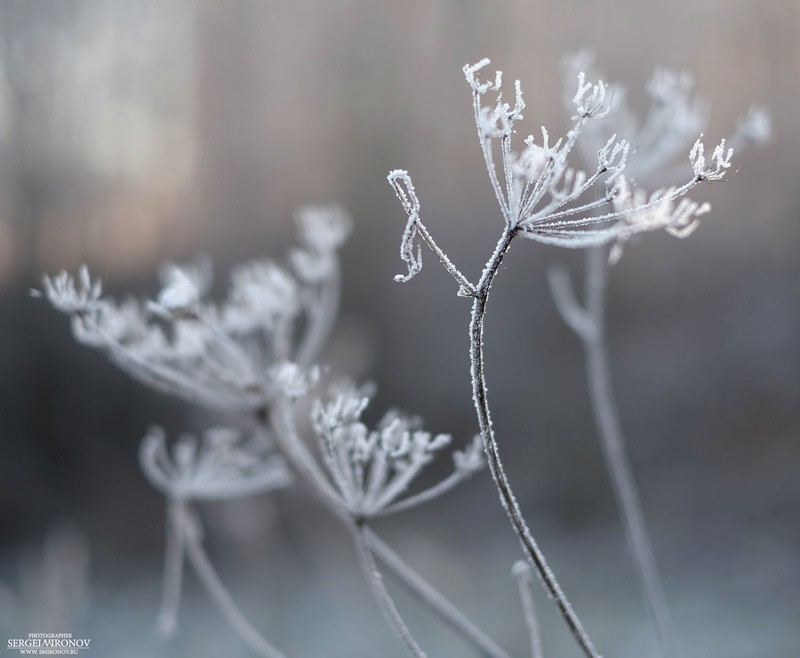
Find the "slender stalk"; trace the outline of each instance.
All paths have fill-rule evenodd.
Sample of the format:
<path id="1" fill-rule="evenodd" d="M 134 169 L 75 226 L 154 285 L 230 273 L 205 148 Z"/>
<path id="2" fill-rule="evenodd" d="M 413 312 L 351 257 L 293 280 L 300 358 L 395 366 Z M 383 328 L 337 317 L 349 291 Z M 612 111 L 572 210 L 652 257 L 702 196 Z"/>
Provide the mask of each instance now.
<path id="1" fill-rule="evenodd" d="M 338 262 L 334 260 L 332 273 L 328 280 L 324 282 L 319 292 L 318 303 L 313 303 L 308 305 L 309 324 L 295 353 L 294 361 L 305 368 L 310 366 L 331 332 L 339 305 L 340 293 L 340 274 Z"/>
<path id="2" fill-rule="evenodd" d="M 542 641 L 539 622 L 536 612 L 534 599 L 531 584 L 531 570 L 529 564 L 524 561 L 519 561 L 514 565 L 513 572 L 518 581 L 518 586 L 526 624 L 528 628 L 531 647 L 532 658 L 543 658 L 543 652 Z"/>
<path id="3" fill-rule="evenodd" d="M 372 551 L 412 593 L 435 612 L 459 634 L 467 640 L 487 658 L 509 658 L 507 653 L 463 615 L 452 603 L 445 598 L 422 577 L 403 561 L 401 557 L 370 528 L 365 525 L 364 536 Z"/>
<path id="4" fill-rule="evenodd" d="M 471 475 L 460 471 L 455 471 L 449 476 L 435 485 L 431 487 L 391 505 L 382 508 L 372 516 L 381 517 L 388 516 L 411 509 L 439 497 L 453 488 Z"/>
<path id="5" fill-rule="evenodd" d="M 515 234 L 515 229 L 506 228 L 481 276 L 473 302 L 469 333 L 470 337 L 470 352 L 473 398 L 489 468 L 498 490 L 504 508 L 529 560 L 536 570 L 549 594 L 554 601 L 568 627 L 587 658 L 600 658 L 591 641 L 548 565 L 542 552 L 535 541 L 525 521 L 504 471 L 493 429 L 484 370 L 484 324 L 490 287 L 509 248 Z"/>
<path id="6" fill-rule="evenodd" d="M 189 516 L 189 511 L 185 504 L 176 509 L 177 530 L 183 537 L 189 559 L 203 585 L 222 614 L 240 637 L 255 651 L 265 658 L 285 658 L 284 654 L 270 644 L 250 623 L 245 617 L 222 582 L 212 565 L 202 545 L 199 529 Z"/>
<path id="7" fill-rule="evenodd" d="M 157 632 L 164 637 L 169 637 L 175 632 L 177 625 L 177 614 L 182 586 L 182 580 L 184 556 L 184 534 L 178 530 L 178 516 L 181 503 L 170 501 L 167 506 L 166 515 L 166 543 L 161 605 L 156 622 Z"/>
<path id="8" fill-rule="evenodd" d="M 640 499 L 627 454 L 611 383 L 611 372 L 604 332 L 605 321 L 604 316 L 607 264 L 605 248 L 592 248 L 586 254 L 586 309 L 594 325 L 593 339 L 581 338 L 586 354 L 586 371 L 592 409 L 617 503 L 621 513 L 627 542 L 646 604 L 659 638 L 664 655 L 668 658 L 675 658 L 674 628 L 660 578 Z"/>
<path id="9" fill-rule="evenodd" d="M 374 557 L 371 551 L 369 542 L 365 536 L 365 530 L 362 523 L 353 527 L 353 536 L 359 561 L 366 578 L 371 587 L 374 596 L 386 619 L 405 644 L 411 654 L 417 658 L 426 658 L 426 655 L 415 641 L 387 590 L 382 575 L 375 562 Z"/>
<path id="10" fill-rule="evenodd" d="M 418 219 L 417 224 L 418 234 L 433 252 L 444 267 L 459 284 L 464 294 L 469 295 L 473 294 L 474 288 L 467 278 L 458 270 L 443 250 L 437 245 L 432 236 L 422 222 Z"/>
<path id="11" fill-rule="evenodd" d="M 408 565 L 379 537 L 364 522 L 360 538 L 354 536 L 358 543 L 366 543 L 368 550 L 379 558 L 399 582 L 405 586 L 421 600 L 446 623 L 487 658 L 508 658 L 507 654 L 490 638 L 461 613 L 456 607 Z M 348 512 L 298 434 L 294 422 L 291 404 L 285 401 L 279 401 L 273 410 L 271 418 L 279 446 L 293 466 L 316 491 L 332 512 L 355 534 L 353 516 Z"/>

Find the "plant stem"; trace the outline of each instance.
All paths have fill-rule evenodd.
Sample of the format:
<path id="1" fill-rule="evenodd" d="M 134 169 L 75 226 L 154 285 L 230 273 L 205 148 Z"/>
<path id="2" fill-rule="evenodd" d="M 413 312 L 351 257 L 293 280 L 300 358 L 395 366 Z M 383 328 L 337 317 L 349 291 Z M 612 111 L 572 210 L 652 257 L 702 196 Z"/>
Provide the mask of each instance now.
<path id="1" fill-rule="evenodd" d="M 528 528 L 504 471 L 493 429 L 487 394 L 484 367 L 484 326 L 489 290 L 515 235 L 515 230 L 507 227 L 504 231 L 482 273 L 473 302 L 469 333 L 470 337 L 470 352 L 473 398 L 489 468 L 498 490 L 504 508 L 529 560 L 533 565 L 571 632 L 580 646 L 587 658 L 600 658 L 577 616 L 571 606 Z"/>
<path id="2" fill-rule="evenodd" d="M 524 561 L 520 561 L 514 565 L 513 572 L 518 580 L 518 585 L 525 621 L 528 628 L 531 645 L 531 652 L 532 658 L 543 658 L 542 640 L 539 622 L 536 613 L 535 603 L 531 586 L 532 572 L 529 564 Z"/>
<path id="3" fill-rule="evenodd" d="M 201 582 L 223 615 L 236 632 L 252 649 L 265 658 L 285 658 L 284 654 L 271 645 L 249 622 L 238 607 L 214 569 L 202 545 L 199 528 L 189 516 L 190 512 L 184 503 L 176 509 L 177 525 L 177 530 L 183 537 L 188 556 Z"/>
<path id="4" fill-rule="evenodd" d="M 341 503 L 332 487 L 297 432 L 292 413 L 292 405 L 287 401 L 278 401 L 274 407 L 271 418 L 279 446 L 293 466 L 313 488 L 330 509 L 353 533 L 359 550 L 365 550 L 360 544 L 366 543 L 366 549 L 378 557 L 397 579 L 426 604 L 446 623 L 487 658 L 508 658 L 507 654 L 490 638 L 461 613 L 456 607 L 408 565 L 379 537 L 364 523 L 362 530 L 356 530 L 352 516 Z"/>
<path id="5" fill-rule="evenodd" d="M 178 517 L 182 503 L 170 500 L 167 505 L 166 512 L 166 543 L 161 605 L 156 623 L 157 632 L 164 637 L 169 637 L 174 633 L 177 625 L 177 614 L 182 586 L 182 582 L 184 555 L 184 534 L 179 529 L 179 522 Z"/>
<path id="6" fill-rule="evenodd" d="M 411 654 L 417 658 L 426 658 L 426 655 L 415 641 L 387 590 L 381 573 L 377 566 L 370 548 L 369 542 L 365 536 L 365 530 L 363 524 L 349 524 L 354 525 L 352 529 L 356 550 L 360 564 L 367 580 L 370 585 L 376 600 L 388 622 L 403 641 Z"/>
<path id="7" fill-rule="evenodd" d="M 458 633 L 476 648 L 487 658 L 509 658 L 507 653 L 463 615 L 457 608 L 408 565 L 369 527 L 365 527 L 364 536 L 373 552 L 408 589 L 435 612 Z"/>
<path id="8" fill-rule="evenodd" d="M 581 338 L 586 357 L 586 374 L 592 409 L 613 489 L 622 518 L 628 546 L 635 566 L 645 602 L 657 632 L 664 655 L 668 658 L 675 658 L 674 628 L 656 566 L 656 562 L 637 489 L 627 454 L 611 383 L 611 373 L 605 336 L 605 323 L 604 312 L 607 269 L 605 248 L 597 247 L 586 251 L 586 310 L 594 326 L 591 339 Z"/>

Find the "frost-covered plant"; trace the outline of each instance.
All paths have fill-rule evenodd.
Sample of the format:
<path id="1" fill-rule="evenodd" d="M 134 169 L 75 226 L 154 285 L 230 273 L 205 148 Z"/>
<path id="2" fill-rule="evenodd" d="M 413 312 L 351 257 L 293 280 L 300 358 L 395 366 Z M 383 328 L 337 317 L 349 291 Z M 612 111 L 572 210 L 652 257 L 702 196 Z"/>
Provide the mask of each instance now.
<path id="1" fill-rule="evenodd" d="M 184 435 L 174 444 L 170 455 L 163 430 L 155 426 L 143 439 L 139 453 L 142 469 L 152 485 L 163 493 L 168 500 L 167 519 L 167 539 L 162 606 L 156 628 L 164 635 L 171 635 L 175 630 L 181 588 L 184 554 L 188 556 L 199 578 L 222 613 L 245 640 L 260 654 L 276 658 L 283 655 L 246 620 L 223 585 L 202 546 L 202 526 L 191 504 L 196 501 L 230 499 L 253 495 L 288 485 L 291 480 L 283 458 L 269 452 L 264 442 L 255 437 L 248 444 L 242 444 L 235 430 L 220 427 L 207 430 L 200 441 L 192 435 Z"/>
<path id="2" fill-rule="evenodd" d="M 452 453 L 455 469 L 449 477 L 430 488 L 398 501 L 422 469 L 434 459 L 436 454 L 451 443 L 452 436 L 444 434 L 433 435 L 422 429 L 421 419 L 390 411 L 385 414 L 375 430 L 371 430 L 361 422 L 361 415 L 370 400 L 366 390 L 345 383 L 333 386 L 329 399 L 325 401 L 317 400 L 312 411 L 313 426 L 319 440 L 319 449 L 330 478 L 336 488 L 341 506 L 347 509 L 355 518 L 368 519 L 410 509 L 432 499 L 450 489 L 483 466 L 479 437 L 465 450 Z"/>
<path id="3" fill-rule="evenodd" d="M 234 268 L 227 296 L 218 304 L 208 299 L 212 270 L 208 259 L 161 268 L 161 291 L 151 300 L 118 302 L 103 296 L 101 284 L 82 266 L 76 280 L 66 273 L 44 278 L 41 295 L 70 318 L 77 341 L 103 351 L 118 365 L 143 383 L 206 408 L 234 415 L 253 428 L 253 438 L 242 442 L 238 430 L 210 428 L 198 439 L 187 434 L 169 447 L 164 431 L 152 428 L 141 443 L 140 462 L 147 479 L 167 498 L 167 542 L 163 599 L 157 625 L 161 632 L 171 633 L 176 625 L 184 558 L 188 561 L 232 628 L 260 655 L 275 658 L 283 655 L 247 620 L 219 578 L 203 548 L 201 524 L 195 508 L 200 502 L 245 497 L 303 481 L 351 533 L 363 573 L 385 618 L 414 657 L 425 655 L 400 613 L 383 579 L 381 565 L 484 657 L 507 658 L 506 653 L 398 556 L 373 530 L 371 521 L 430 502 L 487 464 L 527 560 L 514 566 L 534 658 L 544 655 L 531 589 L 532 574 L 536 572 L 586 657 L 600 658 L 528 528 L 504 470 L 492 424 L 484 368 L 484 325 L 490 288 L 515 237 L 567 248 L 583 248 L 607 261 L 603 248 L 610 247 L 612 260 L 618 259 L 625 244 L 636 234 L 663 229 L 680 238 L 689 234 L 709 207 L 684 197 L 697 184 L 726 178 L 733 150 L 722 141 L 708 156 L 700 139 L 685 141 L 702 127 L 703 107 L 689 100 L 689 78 L 661 71 L 648 88 L 656 106 L 641 133 L 631 130 L 632 114 L 622 105 L 618 127 L 609 132 L 594 128 L 614 116 L 609 85 L 587 82 L 586 70 L 576 71 L 577 89 L 570 97 L 573 127 L 555 142 L 544 127 L 517 147 L 514 137 L 525 106 L 520 81 L 515 82 L 513 104 L 502 101 L 502 74 L 485 81 L 479 75 L 490 60 L 463 68 L 472 97 L 478 139 L 503 223 L 501 234 L 478 279 L 469 279 L 453 264 L 421 221 L 419 200 L 408 172 L 395 169 L 388 177 L 408 217 L 400 248 L 408 272 L 395 278 L 406 282 L 421 271 L 424 242 L 458 283 L 458 295 L 472 299 L 469 352 L 472 392 L 481 434 L 452 454 L 453 472 L 428 489 L 414 489 L 416 477 L 453 442 L 450 435 L 426 431 L 417 417 L 391 410 L 372 428 L 361 417 L 371 399 L 372 386 L 337 382 L 323 395 L 315 390 L 322 370 L 315 363 L 335 319 L 339 297 L 338 250 L 350 233 L 351 219 L 339 208 L 308 208 L 297 213 L 300 246 L 290 252 L 286 265 L 263 259 Z M 579 306 L 564 274 L 552 276 L 555 298 L 568 324 L 605 359 L 602 331 L 602 280 L 589 278 L 586 310 Z M 644 174 L 628 175 L 640 156 L 653 162 L 687 149 L 691 166 L 684 181 L 647 193 L 638 186 Z M 763 114 L 754 111 L 731 141 L 759 139 L 769 128 Z M 576 146 L 588 152 L 586 172 L 570 164 Z M 599 390 L 609 391 L 606 364 L 600 364 Z M 634 490 L 620 494 L 621 502 L 638 501 Z M 597 408 L 614 411 L 609 399 Z M 633 143 L 616 135 L 637 134 Z M 641 519 L 627 525 L 643 530 Z M 634 545 L 634 554 L 649 556 Z"/>
<path id="4" fill-rule="evenodd" d="M 553 268 L 549 273 L 550 286 L 557 307 L 565 322 L 581 340 L 586 358 L 587 382 L 595 421 L 625 531 L 626 538 L 647 607 L 657 631 L 663 654 L 670 658 L 676 655 L 672 622 L 656 566 L 656 560 L 627 454 L 611 385 L 611 374 L 605 335 L 605 302 L 608 265 L 619 262 L 626 235 L 611 247 L 607 258 L 604 246 L 594 247 L 586 251 L 584 303 L 579 303 L 564 268 Z M 695 176 L 711 181 L 724 179 L 730 167 L 731 147 L 717 146 L 708 163 L 702 144 L 693 137 L 708 126 L 708 105 L 693 96 L 693 79 L 689 73 L 658 69 L 646 87 L 651 101 L 645 120 L 639 120 L 628 106 L 625 88 L 614 84 L 615 110 L 606 121 L 587 124 L 584 139 L 578 144 L 585 161 L 592 161 L 594 149 L 603 143 L 609 132 L 632 135 L 637 148 L 627 165 L 627 174 L 637 180 L 670 185 L 684 170 L 676 161 L 691 146 L 689 157 Z M 762 108 L 751 108 L 732 136 L 723 142 L 742 150 L 751 145 L 765 142 L 770 136 L 770 118 Z M 675 219 L 665 226 L 668 233 L 680 238 L 686 237 L 697 228 L 698 217 L 709 210 L 710 206 L 683 199 L 666 212 Z M 580 72 L 593 70 L 593 56 L 583 52 L 565 59 L 567 82 Z M 645 202 L 644 192 L 626 190 L 615 202 L 615 207 L 634 207 Z M 651 220 L 653 228 L 658 228 L 658 213 Z M 564 99 L 569 106 L 569 93 Z"/>
<path id="5" fill-rule="evenodd" d="M 584 69 L 577 70 L 577 88 L 568 105 L 574 109 L 573 126 L 566 136 L 552 143 L 548 131 L 542 126 L 539 144 L 531 134 L 524 141 L 524 148 L 515 151 L 513 138 L 525 107 L 520 81 L 514 83 L 514 105 L 503 101 L 501 71 L 485 82 L 478 75 L 490 62 L 487 58 L 463 69 L 472 94 L 475 123 L 489 179 L 504 222 L 502 234 L 476 282 L 462 274 L 435 241 L 420 219 L 420 204 L 410 177 L 405 170 L 393 170 L 388 177 L 408 217 L 400 252 L 409 272 L 396 278 L 404 283 L 422 270 L 421 243 L 426 243 L 458 284 L 458 295 L 473 298 L 469 333 L 472 392 L 487 461 L 502 502 L 531 566 L 535 569 L 584 654 L 594 658 L 599 656 L 531 533 L 505 474 L 492 424 L 484 368 L 484 325 L 490 288 L 515 237 L 522 237 L 565 248 L 597 248 L 612 244 L 612 258 L 618 259 L 626 242 L 635 234 L 662 229 L 678 237 L 687 237 L 710 207 L 686 199 L 684 195 L 700 183 L 722 180 L 731 165 L 732 149 L 722 141 L 707 157 L 700 137 L 689 150 L 690 174 L 684 182 L 649 194 L 638 188 L 625 175 L 632 143 L 620 138 L 629 126 L 629 113 L 623 111 L 620 130 L 607 131 L 599 139 L 601 120 L 612 114 L 609 88 L 604 82 L 588 83 Z M 699 110 L 693 111 L 685 99 L 686 78 L 665 73 L 656 77 L 650 89 L 665 110 L 653 113 L 641 139 L 633 143 L 644 151 L 678 152 L 687 132 L 697 133 Z M 574 306 L 566 314 L 586 335 L 600 330 Z M 572 167 L 569 160 L 576 145 L 584 142 L 588 172 Z M 483 98 L 494 92 L 497 100 L 487 105 Z M 682 121 L 668 125 L 677 114 Z M 529 619 L 533 607 L 526 604 Z"/>
<path id="6" fill-rule="evenodd" d="M 167 538 L 163 598 L 156 628 L 164 635 L 175 631 L 182 581 L 183 564 L 186 557 L 230 626 L 261 656 L 277 658 L 283 655 L 248 621 L 222 583 L 203 547 L 201 523 L 194 507 L 198 502 L 245 497 L 290 485 L 288 464 L 308 483 L 351 532 L 363 572 L 388 622 L 415 656 L 424 656 L 392 600 L 379 570 L 378 561 L 447 624 L 486 657 L 507 658 L 507 654 L 409 566 L 368 526 L 371 519 L 404 511 L 444 494 L 484 465 L 478 440 L 453 453 L 454 472 L 433 487 L 409 493 L 415 478 L 452 440 L 449 435 L 424 432 L 420 419 L 392 411 L 371 431 L 359 417 L 369 401 L 368 389 L 340 384 L 314 403 L 308 419 L 317 436 L 321 466 L 295 426 L 295 401 L 310 394 L 321 372 L 314 362 L 328 335 L 338 307 L 339 266 L 337 253 L 352 228 L 349 216 L 338 208 L 304 208 L 297 215 L 301 245 L 290 252 L 287 266 L 263 259 L 233 269 L 229 293 L 220 304 L 206 299 L 211 280 L 211 263 L 205 258 L 188 265 L 167 264 L 161 270 L 162 289 L 154 300 L 117 302 L 102 295 L 102 286 L 83 265 L 76 279 L 64 272 L 54 277 L 44 276 L 42 291 L 33 291 L 69 317 L 77 341 L 106 352 L 117 365 L 148 385 L 213 410 L 236 414 L 257 428 L 253 438 L 244 443 L 235 430 L 220 427 L 207 430 L 200 439 L 186 434 L 170 448 L 163 430 L 152 428 L 141 443 L 140 462 L 147 479 L 167 498 Z"/>
<path id="7" fill-rule="evenodd" d="M 289 268 L 269 260 L 254 261 L 234 268 L 227 297 L 218 305 L 204 299 L 211 282 L 211 263 L 204 259 L 187 265 L 168 264 L 161 269 L 162 289 L 153 301 L 143 302 L 129 298 L 121 302 L 101 296 L 101 284 L 92 281 L 86 268 L 82 266 L 77 283 L 66 272 L 43 280 L 43 293 L 55 308 L 71 316 L 73 332 L 79 342 L 105 351 L 114 362 L 143 383 L 216 411 L 249 413 L 265 409 L 276 395 L 276 369 L 290 361 L 308 369 L 326 340 L 338 308 L 339 273 L 337 251 L 350 232 L 351 221 L 339 208 L 307 208 L 298 213 L 301 245 L 291 252 Z"/>

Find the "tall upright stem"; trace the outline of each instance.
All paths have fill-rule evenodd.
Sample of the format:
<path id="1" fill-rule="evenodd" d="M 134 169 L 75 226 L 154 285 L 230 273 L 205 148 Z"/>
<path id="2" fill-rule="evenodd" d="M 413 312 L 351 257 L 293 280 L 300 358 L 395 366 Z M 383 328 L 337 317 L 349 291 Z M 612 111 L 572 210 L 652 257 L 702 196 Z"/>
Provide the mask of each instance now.
<path id="1" fill-rule="evenodd" d="M 473 398 L 489 468 L 498 490 L 504 508 L 529 560 L 537 572 L 571 632 L 580 646 L 587 658 L 600 658 L 577 616 L 571 606 L 532 535 L 525 521 L 504 471 L 493 429 L 488 400 L 484 369 L 484 323 L 490 287 L 510 246 L 516 230 L 507 226 L 481 276 L 475 294 L 469 331 L 470 339 L 470 352 Z"/>
<path id="2" fill-rule="evenodd" d="M 586 357 L 586 374 L 592 409 L 613 489 L 621 515 L 631 557 L 635 566 L 645 602 L 657 632 L 665 658 L 676 657 L 673 625 L 657 569 L 654 553 L 645 521 L 640 499 L 627 455 L 611 383 L 611 372 L 605 335 L 605 309 L 607 265 L 606 250 L 601 246 L 586 251 L 586 311 L 591 319 L 594 330 L 582 339 Z"/>

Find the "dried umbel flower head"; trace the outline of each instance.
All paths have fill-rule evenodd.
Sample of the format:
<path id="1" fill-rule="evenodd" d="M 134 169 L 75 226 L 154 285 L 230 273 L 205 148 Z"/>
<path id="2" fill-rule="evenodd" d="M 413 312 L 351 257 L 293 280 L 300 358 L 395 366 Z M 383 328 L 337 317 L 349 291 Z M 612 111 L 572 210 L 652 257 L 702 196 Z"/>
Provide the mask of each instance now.
<path id="1" fill-rule="evenodd" d="M 520 82 L 514 84 L 514 105 L 502 101 L 502 74 L 498 71 L 493 80 L 481 81 L 479 74 L 490 62 L 486 59 L 463 69 L 472 92 L 475 123 L 487 171 L 510 239 L 517 235 L 544 243 L 567 248 L 583 248 L 623 242 L 634 232 L 676 227 L 679 221 L 674 214 L 667 217 L 666 208 L 702 181 L 720 180 L 730 165 L 731 149 L 725 150 L 724 141 L 714 149 L 711 163 L 706 163 L 702 144 L 698 139 L 690 155 L 694 175 L 683 184 L 663 190 L 655 196 L 630 195 L 638 204 L 615 204 L 620 188 L 629 184 L 621 181 L 631 153 L 630 142 L 618 138 L 619 130 L 598 140 L 604 118 L 613 115 L 607 86 L 604 82 L 589 83 L 583 70 L 577 72 L 578 87 L 569 104 L 577 110 L 572 128 L 564 138 L 552 141 L 546 128 L 542 127 L 539 142 L 531 134 L 524 140 L 525 148 L 517 152 L 512 144 L 517 122 L 523 118 L 522 111 L 525 107 Z M 650 133 L 638 137 L 652 141 L 652 149 L 659 154 L 671 154 L 682 144 L 687 127 L 698 126 L 700 111 L 690 100 L 691 79 L 663 72 L 653 82 L 649 89 L 659 107 Z M 395 278 L 405 282 L 422 270 L 421 244 L 428 245 L 459 284 L 460 294 L 474 297 L 478 286 L 466 279 L 434 241 L 420 219 L 420 204 L 410 177 L 405 170 L 394 170 L 387 176 L 408 218 L 401 245 L 401 257 L 408 267 L 408 273 Z M 585 130 L 588 134 L 589 153 L 586 158 L 593 166 L 585 172 L 570 165 L 569 159 Z M 672 134 L 657 131 L 665 121 L 681 117 Z M 678 205 L 681 218 L 692 207 L 692 218 L 697 218 L 699 204 Z M 495 91 L 498 97 L 493 105 L 483 105 L 484 95 Z M 622 128 L 629 124 L 630 113 L 623 112 Z M 495 163 L 499 155 L 502 175 Z M 578 60 L 587 65 L 587 57 Z"/>
<path id="2" fill-rule="evenodd" d="M 340 502 L 354 517 L 366 519 L 408 509 L 440 495 L 483 466 L 480 441 L 476 438 L 465 451 L 453 452 L 455 470 L 450 476 L 433 487 L 411 496 L 401 499 L 421 470 L 435 458 L 436 454 L 451 443 L 452 437 L 446 434 L 433 434 L 423 429 L 420 418 L 407 416 L 394 411 L 387 412 L 374 429 L 368 428 L 360 419 L 370 400 L 370 387 L 357 388 L 350 383 L 337 383 L 332 388 L 326 400 L 315 400 L 311 415 L 313 426 L 319 440 L 319 448 L 326 468 L 340 498 Z"/>
<path id="3" fill-rule="evenodd" d="M 136 378 L 155 388 L 212 409 L 236 412 L 252 412 L 264 409 L 278 395 L 283 395 L 283 384 L 275 380 L 275 366 L 289 362 L 308 372 L 328 335 L 338 308 L 339 286 L 337 250 L 349 233 L 352 221 L 341 209 L 321 207 L 299 212 L 301 245 L 292 255 L 290 268 L 265 259 L 241 265 L 233 269 L 228 297 L 217 305 L 204 298 L 211 281 L 211 264 L 206 258 L 186 265 L 168 264 L 161 271 L 162 288 L 154 300 L 147 302 L 128 300 L 121 303 L 101 296 L 100 281 L 92 281 L 85 266 L 81 268 L 77 282 L 66 273 L 44 279 L 44 294 L 55 308 L 71 316 L 74 334 L 81 343 L 106 351 L 113 361 Z"/>
<path id="4" fill-rule="evenodd" d="M 167 263 L 160 269 L 160 276 L 162 287 L 157 299 L 148 303 L 147 308 L 153 313 L 165 319 L 171 319 L 186 316 L 194 316 L 198 312 L 201 301 L 210 286 L 212 277 L 212 265 L 210 259 L 202 257 L 190 264 L 180 265 L 173 263 Z"/>
<path id="5" fill-rule="evenodd" d="M 31 295 L 37 297 L 45 297 L 55 309 L 67 314 L 79 314 L 90 313 L 97 309 L 102 293 L 102 282 L 96 279 L 92 280 L 87 265 L 82 265 L 79 269 L 77 280 L 64 270 L 53 277 L 46 275 L 42 277 L 43 291 L 32 290 Z"/>
<path id="6" fill-rule="evenodd" d="M 153 427 L 143 439 L 139 453 L 141 466 L 150 483 L 170 499 L 186 501 L 215 500 L 245 497 L 289 485 L 291 478 L 283 458 L 269 451 L 262 437 L 254 437 L 248 442 L 243 442 L 238 432 L 230 428 L 218 427 L 206 430 L 200 439 L 190 434 L 182 435 L 172 448 L 168 450 L 165 432 L 159 427 Z"/>

